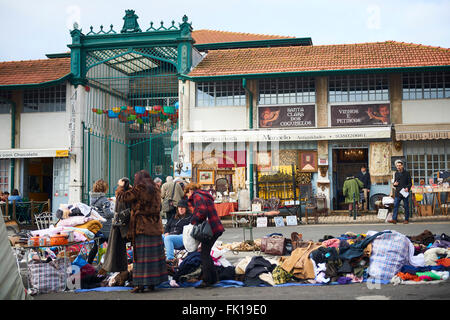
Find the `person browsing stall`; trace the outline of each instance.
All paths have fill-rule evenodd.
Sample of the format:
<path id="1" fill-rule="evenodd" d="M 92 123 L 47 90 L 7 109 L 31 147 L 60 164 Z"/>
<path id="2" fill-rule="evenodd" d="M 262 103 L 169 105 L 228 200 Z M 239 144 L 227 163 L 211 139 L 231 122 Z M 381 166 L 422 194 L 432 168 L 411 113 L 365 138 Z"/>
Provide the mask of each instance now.
<path id="1" fill-rule="evenodd" d="M 204 221 L 207 220 L 211 227 L 213 236 L 210 240 L 201 243 L 201 257 L 202 283 L 195 288 L 201 288 L 212 287 L 219 279 L 216 271 L 214 267 L 214 263 L 210 254 L 212 248 L 217 239 L 220 237 L 225 230 L 214 206 L 214 199 L 207 191 L 201 190 L 201 185 L 199 184 L 191 183 L 185 186 L 185 192 L 189 199 L 189 201 L 194 209 L 191 224 L 196 225 L 200 224 Z"/>
<path id="2" fill-rule="evenodd" d="M 395 189 L 394 207 L 392 219 L 387 222 L 397 224 L 397 219 L 399 206 L 401 201 L 403 201 L 405 216 L 404 224 L 409 224 L 409 207 L 410 191 L 412 184 L 411 176 L 409 172 L 404 168 L 404 164 L 402 160 L 396 160 L 395 165 L 397 169 L 394 176 L 394 181 L 393 185 Z"/>
<path id="3" fill-rule="evenodd" d="M 102 217 L 106 219 L 106 222 L 102 223 L 102 228 L 96 235 L 99 239 L 98 244 L 96 240 L 93 247 L 89 253 L 88 258 L 88 263 L 92 264 L 94 259 L 98 252 L 98 246 L 108 241 L 109 235 L 111 230 L 112 222 L 112 218 L 114 217 L 114 213 L 111 209 L 111 203 L 106 196 L 106 191 L 107 193 L 109 187 L 107 182 L 101 179 L 94 182 L 93 189 L 90 193 L 90 206 L 94 208 Z"/>

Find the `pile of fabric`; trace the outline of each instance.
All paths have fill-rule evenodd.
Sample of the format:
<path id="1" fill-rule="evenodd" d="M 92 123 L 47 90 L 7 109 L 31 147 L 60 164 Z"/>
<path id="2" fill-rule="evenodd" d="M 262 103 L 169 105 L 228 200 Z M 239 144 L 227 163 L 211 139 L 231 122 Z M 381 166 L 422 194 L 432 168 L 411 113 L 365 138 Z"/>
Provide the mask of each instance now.
<path id="1" fill-rule="evenodd" d="M 172 279 L 169 282 L 170 287 L 179 287 L 186 283 L 196 283 L 201 281 L 201 266 L 200 251 L 195 251 L 190 253 L 182 259 L 178 259 L 175 266 L 170 266 L 169 273 Z M 223 256 L 229 250 L 221 246 L 222 245 L 221 241 L 217 241 L 210 251 L 219 280 L 235 280 L 236 275 L 234 266 Z"/>
<path id="2" fill-rule="evenodd" d="M 338 236 L 326 235 L 317 242 L 311 241 L 303 241 L 290 254 L 272 258 L 268 256 L 244 257 L 236 266 L 236 280 L 242 280 L 244 285 L 277 285 L 300 284 L 338 284 L 359 283 L 369 281 L 381 283 L 403 283 L 407 281 L 420 281 L 447 280 L 450 261 L 450 239 L 444 234 L 436 236 L 427 230 L 417 236 L 407 236 L 393 230 L 386 230 L 381 232 L 369 231 L 364 234 L 357 234 L 350 232 Z"/>
<path id="3" fill-rule="evenodd" d="M 448 280 L 450 269 L 450 238 L 444 233 L 439 236 L 432 234 L 429 230 L 425 230 L 424 232 L 416 236 L 412 236 L 408 237 L 412 244 L 413 249 L 410 246 L 410 250 L 413 250 L 417 257 L 423 258 L 415 264 L 404 264 L 400 269 L 389 281 L 395 285 L 400 284 L 412 284 L 422 282 Z"/>

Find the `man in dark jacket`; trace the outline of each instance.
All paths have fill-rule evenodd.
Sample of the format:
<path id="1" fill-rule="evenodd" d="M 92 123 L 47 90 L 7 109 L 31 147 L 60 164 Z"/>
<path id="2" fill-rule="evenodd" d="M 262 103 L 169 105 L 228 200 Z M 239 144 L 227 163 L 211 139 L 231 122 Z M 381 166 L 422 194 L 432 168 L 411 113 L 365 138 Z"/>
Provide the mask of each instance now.
<path id="1" fill-rule="evenodd" d="M 371 183 L 370 178 L 370 174 L 368 171 L 366 166 L 362 164 L 360 171 L 360 172 L 357 176 L 357 178 L 363 182 L 363 188 L 361 189 L 362 193 L 360 196 L 360 198 L 364 204 L 364 211 L 366 211 L 369 209 L 368 206 L 368 200 L 370 193 L 370 189 Z"/>
<path id="2" fill-rule="evenodd" d="M 398 172 L 395 173 L 393 186 L 395 187 L 395 194 L 393 215 L 392 220 L 387 221 L 393 224 L 397 223 L 397 218 L 400 201 L 403 201 L 403 204 L 405 212 L 405 217 L 404 224 L 409 224 L 409 195 L 412 184 L 411 176 L 409 172 L 404 169 L 404 164 L 402 160 L 396 160 L 395 163 Z M 406 197 L 401 193 L 403 192 L 408 193 Z"/>

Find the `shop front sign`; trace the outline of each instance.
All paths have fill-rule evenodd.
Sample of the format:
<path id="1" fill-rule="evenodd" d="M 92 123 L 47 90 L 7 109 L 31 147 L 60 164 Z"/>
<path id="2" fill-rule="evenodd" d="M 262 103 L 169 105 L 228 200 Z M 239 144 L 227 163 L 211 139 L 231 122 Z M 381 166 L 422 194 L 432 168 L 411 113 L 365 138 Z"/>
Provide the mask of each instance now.
<path id="1" fill-rule="evenodd" d="M 339 140 L 372 139 L 387 139 L 391 138 L 391 126 L 384 126 L 382 127 L 363 127 L 356 130 L 353 128 L 322 128 L 290 130 L 279 129 L 263 130 L 243 130 L 229 131 L 187 132 L 183 133 L 183 141 L 186 143 L 204 143 L 227 142 L 256 142 L 269 141 L 273 142 L 282 141 L 302 141 Z"/>
<path id="2" fill-rule="evenodd" d="M 0 150 L 0 159 L 26 158 L 40 158 L 49 157 L 53 158 L 60 157 L 68 157 L 69 153 L 68 149 L 9 149 L 7 150 Z"/>
<path id="3" fill-rule="evenodd" d="M 331 126 L 356 126 L 379 125 L 383 125 L 390 124 L 390 104 L 373 104 L 351 105 L 330 105 L 331 117 Z"/>
<path id="4" fill-rule="evenodd" d="M 303 105 L 301 106 L 282 106 L 266 107 L 262 106 L 258 108 L 259 128 L 281 128 L 304 127 L 315 127 L 315 105 Z"/>

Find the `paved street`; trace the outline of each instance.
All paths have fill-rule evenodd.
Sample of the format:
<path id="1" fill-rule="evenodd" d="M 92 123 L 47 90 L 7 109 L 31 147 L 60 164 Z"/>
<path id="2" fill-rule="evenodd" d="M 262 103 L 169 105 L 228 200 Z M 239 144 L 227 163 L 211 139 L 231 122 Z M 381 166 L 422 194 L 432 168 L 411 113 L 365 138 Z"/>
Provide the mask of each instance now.
<path id="1" fill-rule="evenodd" d="M 423 283 L 412 285 L 369 285 L 365 283 L 359 284 L 319 286 L 260 287 L 218 288 L 203 290 L 192 288 L 160 289 L 155 292 L 150 292 L 136 295 L 128 292 L 93 292 L 77 293 L 69 292 L 37 295 L 33 299 L 40 300 L 197 300 L 219 300 L 224 301 L 237 300 L 337 300 L 450 300 L 450 281 L 436 283 Z M 374 224 L 309 225 L 279 227 L 255 228 L 253 232 L 255 239 L 274 232 L 281 233 L 288 238 L 291 232 L 296 231 L 303 234 L 305 240 L 317 240 L 326 235 L 338 236 L 346 232 L 363 233 L 370 231 L 395 230 L 406 235 L 417 235 L 428 229 L 435 234 L 450 233 L 450 222 L 429 222 L 425 223 L 412 223 L 408 225 L 398 224 L 394 225 L 382 223 Z M 226 244 L 243 240 L 243 232 L 241 228 L 234 228 L 228 227 L 220 239 Z M 235 264 L 241 259 L 248 255 L 254 255 L 260 253 L 248 252 L 240 252 L 236 254 L 230 252 L 225 256 L 231 263 Z"/>

